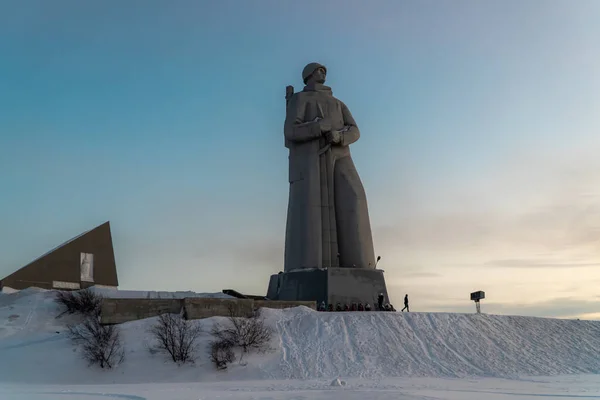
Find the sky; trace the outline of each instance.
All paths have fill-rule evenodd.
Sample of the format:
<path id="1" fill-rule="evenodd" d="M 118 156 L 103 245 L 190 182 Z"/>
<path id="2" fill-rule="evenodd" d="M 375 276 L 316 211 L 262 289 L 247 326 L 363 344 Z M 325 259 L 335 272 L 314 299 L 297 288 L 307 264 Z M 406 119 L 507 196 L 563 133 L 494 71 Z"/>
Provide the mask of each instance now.
<path id="1" fill-rule="evenodd" d="M 0 275 L 7 275 L 67 239 L 110 220 L 120 283 L 122 289 L 219 291 L 228 287 L 254 294 L 266 294 L 269 275 L 282 270 L 288 190 L 287 151 L 283 144 L 286 84 L 302 89 L 301 70 L 309 62 L 325 63 L 334 95 L 346 103 L 361 129 L 361 139 L 350 147 L 366 191 L 375 245 L 393 303 L 399 304 L 408 292 L 412 311 L 474 312 L 469 292 L 485 290 L 482 312 L 600 320 L 600 73 L 600 3 L 593 0 L 510 1 L 315 1 L 111 1 L 98 2 L 25 0 L 18 2 L 0 1 Z"/>

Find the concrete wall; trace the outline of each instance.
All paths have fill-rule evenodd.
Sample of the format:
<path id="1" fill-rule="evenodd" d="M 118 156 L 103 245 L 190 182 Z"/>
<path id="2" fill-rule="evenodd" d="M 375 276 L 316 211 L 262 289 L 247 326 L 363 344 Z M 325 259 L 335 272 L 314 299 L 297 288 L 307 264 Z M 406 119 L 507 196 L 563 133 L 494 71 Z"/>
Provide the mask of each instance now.
<path id="1" fill-rule="evenodd" d="M 126 298 L 120 299 L 105 298 L 102 303 L 101 324 L 116 324 L 153 317 L 166 313 L 179 313 L 184 310 L 186 319 L 199 319 L 217 316 L 229 316 L 231 307 L 235 316 L 244 317 L 250 317 L 256 308 L 266 308 L 282 309 L 300 306 L 305 306 L 316 310 L 316 302 L 269 301 L 263 300 L 241 299 L 197 298 L 171 299 L 130 299 Z"/>
<path id="2" fill-rule="evenodd" d="M 388 296 L 385 282 L 382 270 L 346 268 L 330 268 L 328 271 L 328 296 L 329 304 L 337 304 L 338 302 L 342 304 L 363 303 L 370 303 L 372 306 L 377 304 L 377 297 L 379 293 L 383 293 L 385 298 L 384 302 L 388 302 Z"/>
<path id="3" fill-rule="evenodd" d="M 375 269 L 349 268 L 329 268 L 325 270 L 319 269 L 294 271 L 271 276 L 268 292 L 268 297 L 273 300 L 296 301 L 312 301 L 316 303 L 336 304 L 369 303 L 373 306 L 377 304 L 378 293 L 384 293 L 385 302 L 389 302 L 383 271 Z"/>
<path id="4" fill-rule="evenodd" d="M 248 317 L 252 316 L 254 308 L 254 300 L 250 299 L 229 299 L 207 298 L 186 298 L 184 301 L 184 305 L 185 315 L 187 319 L 198 319 L 207 318 L 215 316 L 229 316 L 232 311 L 233 315 L 239 317 Z"/>
<path id="5" fill-rule="evenodd" d="M 327 302 L 327 270 L 317 269 L 311 270 L 303 270 L 284 273 L 279 275 L 280 283 L 280 289 L 276 299 L 287 301 L 315 301 L 319 303 L 323 301 Z"/>
<path id="6" fill-rule="evenodd" d="M 269 282 L 267 291 L 267 295 L 266 297 L 272 300 L 274 300 L 278 298 L 280 285 L 281 281 L 280 277 L 284 274 L 273 274 L 275 275 L 271 275 Z"/>
<path id="7" fill-rule="evenodd" d="M 102 303 L 101 314 L 101 324 L 117 324 L 142 319 L 153 317 L 166 313 L 180 313 L 183 306 L 183 299 L 117 299 L 105 298 Z"/>

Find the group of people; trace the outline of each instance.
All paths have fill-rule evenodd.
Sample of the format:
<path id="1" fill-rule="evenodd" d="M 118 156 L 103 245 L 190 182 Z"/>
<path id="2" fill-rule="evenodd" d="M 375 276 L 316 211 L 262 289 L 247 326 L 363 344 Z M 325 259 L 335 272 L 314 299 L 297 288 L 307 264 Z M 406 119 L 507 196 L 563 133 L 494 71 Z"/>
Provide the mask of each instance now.
<path id="1" fill-rule="evenodd" d="M 380 308 L 376 305 L 374 310 L 369 303 L 359 303 L 345 304 L 337 303 L 334 308 L 333 304 L 326 305 L 324 301 L 318 306 L 318 311 L 336 312 L 347 311 L 396 311 L 391 304 L 387 303 Z"/>
<path id="2" fill-rule="evenodd" d="M 384 303 L 384 296 L 381 292 L 378 297 L 378 302 L 374 310 L 369 303 L 359 303 L 345 304 L 337 303 L 334 309 L 334 305 L 332 304 L 327 305 L 323 300 L 318 308 L 318 311 L 324 312 L 328 312 L 357 311 L 397 311 L 392 304 L 388 303 Z M 407 310 L 409 313 L 408 296 L 406 293 L 404 300 L 404 307 L 401 311 Z"/>

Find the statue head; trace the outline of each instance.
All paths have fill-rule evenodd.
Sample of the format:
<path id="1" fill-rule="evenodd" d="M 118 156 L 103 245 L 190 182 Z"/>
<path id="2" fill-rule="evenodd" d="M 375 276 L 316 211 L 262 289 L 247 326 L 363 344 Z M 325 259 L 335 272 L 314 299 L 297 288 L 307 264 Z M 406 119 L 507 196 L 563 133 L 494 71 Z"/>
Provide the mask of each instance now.
<path id="1" fill-rule="evenodd" d="M 325 66 L 319 63 L 314 62 L 309 64 L 305 66 L 302 72 L 302 77 L 305 84 L 307 84 L 310 80 L 310 82 L 323 84 L 326 79 L 327 70 Z"/>

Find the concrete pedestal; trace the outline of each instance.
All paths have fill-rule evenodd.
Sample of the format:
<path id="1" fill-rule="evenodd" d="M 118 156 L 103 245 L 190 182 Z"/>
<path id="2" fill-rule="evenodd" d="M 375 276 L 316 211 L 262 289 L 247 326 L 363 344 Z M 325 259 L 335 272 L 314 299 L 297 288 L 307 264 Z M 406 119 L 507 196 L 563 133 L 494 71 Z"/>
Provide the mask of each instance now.
<path id="1" fill-rule="evenodd" d="M 389 302 L 386 286 L 383 274 L 383 270 L 350 268 L 330 268 L 328 269 L 313 269 L 292 271 L 271 276 L 267 293 L 267 298 L 274 300 L 303 301 L 317 301 L 317 305 L 323 301 L 327 304 L 337 304 L 368 303 L 373 306 L 377 304 L 378 293 L 383 293 L 385 298 L 384 302 Z"/>

